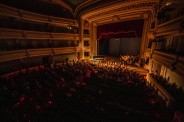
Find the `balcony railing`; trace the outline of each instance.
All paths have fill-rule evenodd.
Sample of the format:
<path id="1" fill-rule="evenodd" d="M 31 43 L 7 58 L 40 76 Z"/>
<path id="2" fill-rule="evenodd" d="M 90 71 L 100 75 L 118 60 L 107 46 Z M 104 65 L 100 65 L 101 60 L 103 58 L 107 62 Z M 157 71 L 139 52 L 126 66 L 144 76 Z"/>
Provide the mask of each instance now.
<path id="1" fill-rule="evenodd" d="M 78 28 L 77 20 L 68 19 L 56 17 L 44 15 L 35 13 L 22 10 L 11 7 L 1 4 L 0 5 L 0 14 L 3 15 L 17 18 L 23 20 L 32 21 L 36 22 L 47 23 L 59 26 L 65 26 L 65 27 L 69 25 L 77 26 Z"/>
<path id="2" fill-rule="evenodd" d="M 161 63 L 161 64 L 166 66 L 172 69 L 174 64 L 177 62 L 177 56 L 172 54 L 167 53 L 159 51 L 154 51 L 152 57 L 153 59 Z"/>
<path id="3" fill-rule="evenodd" d="M 72 28 L 70 29 L 66 27 L 62 27 L 53 25 L 45 24 L 40 23 L 40 24 L 32 22 L 27 22 L 29 21 L 24 22 L 19 20 L 13 19 L 9 17 L 4 17 L 0 19 L 0 27 L 2 28 L 15 29 L 19 29 L 31 31 L 49 32 L 62 33 L 78 33 L 78 28 L 74 26 L 70 27 Z"/>
<path id="4" fill-rule="evenodd" d="M 177 73 L 181 75 L 179 76 L 182 76 L 184 79 L 184 57 L 178 57 L 178 60 L 175 66 L 174 66 L 176 70 Z"/>
<path id="5" fill-rule="evenodd" d="M 78 40 L 79 36 L 78 34 L 61 33 L 46 32 L 32 31 L 21 30 L 9 29 L 0 28 L 0 39 L 46 39 L 61 40 Z"/>
<path id="6" fill-rule="evenodd" d="M 48 48 L 34 49 L 18 50 L 14 51 L 0 52 L 0 62 L 4 62 L 17 59 L 32 57 L 38 56 L 51 55 L 61 54 L 74 53 L 79 52 L 79 47 L 66 47 L 62 48 Z"/>
<path id="7" fill-rule="evenodd" d="M 184 78 L 184 57 L 182 56 L 168 53 L 159 51 L 154 51 L 152 55 L 152 59 L 153 59 L 163 65 L 171 69 L 179 75 Z"/>
<path id="8" fill-rule="evenodd" d="M 179 32 L 181 28 L 181 23 L 184 18 L 183 16 L 179 16 L 181 17 L 178 17 L 174 19 L 171 20 L 159 25 L 158 26 L 156 29 L 156 37 L 161 36 L 163 36 L 173 34 L 179 33 Z"/>
<path id="9" fill-rule="evenodd" d="M 154 88 L 158 90 L 158 94 L 166 101 L 166 106 L 168 107 L 172 107 L 174 103 L 175 100 L 174 99 L 160 84 L 149 74 L 148 73 L 147 78 L 148 82 L 152 84 L 154 87 Z"/>

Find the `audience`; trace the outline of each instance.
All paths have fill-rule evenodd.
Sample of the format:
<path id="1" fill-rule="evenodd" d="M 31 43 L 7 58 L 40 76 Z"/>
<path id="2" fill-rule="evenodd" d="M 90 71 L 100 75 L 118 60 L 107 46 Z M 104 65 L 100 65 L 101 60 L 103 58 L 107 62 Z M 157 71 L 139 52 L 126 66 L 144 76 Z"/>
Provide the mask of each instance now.
<path id="1" fill-rule="evenodd" d="M 166 90 L 174 97 L 175 101 L 175 108 L 176 110 L 180 110 L 180 111 L 184 112 L 184 103 L 183 105 L 184 101 L 184 92 L 182 88 L 177 86 L 176 83 L 172 84 L 170 84 L 166 78 L 162 78 L 164 77 L 158 75 L 158 71 L 156 70 L 154 74 L 151 74 L 152 77 L 156 79 L 156 80 L 160 85 L 164 87 L 165 91 Z"/>
<path id="2" fill-rule="evenodd" d="M 129 71 L 124 65 L 115 63 L 111 64 L 109 63 L 96 65 L 88 62 L 63 62 L 61 63 L 56 63 L 50 68 L 46 67 L 29 70 L 28 68 L 25 72 L 20 72 L 18 75 L 1 78 L 0 87 L 0 109 L 1 121 L 128 121 L 167 121 L 172 120 L 172 116 L 163 116 L 173 114 L 165 106 L 164 101 L 159 96 L 152 86 L 147 83 L 145 78 L 133 71 Z"/>

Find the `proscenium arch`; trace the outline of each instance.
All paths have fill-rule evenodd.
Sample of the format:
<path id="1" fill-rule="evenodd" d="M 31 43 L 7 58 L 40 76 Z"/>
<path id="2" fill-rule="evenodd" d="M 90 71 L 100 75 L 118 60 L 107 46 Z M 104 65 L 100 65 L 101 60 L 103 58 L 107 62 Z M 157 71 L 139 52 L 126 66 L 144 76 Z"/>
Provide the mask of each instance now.
<path id="1" fill-rule="evenodd" d="M 97 26 L 116 22 L 127 21 L 131 20 L 144 19 L 143 31 L 142 36 L 141 46 L 140 53 L 141 58 L 144 58 L 146 50 L 147 50 L 148 40 L 147 34 L 151 31 L 154 31 L 150 29 L 151 21 L 152 23 L 155 19 L 156 15 L 156 11 L 158 4 L 158 0 L 135 0 L 133 1 L 126 1 L 117 3 L 107 6 L 105 6 L 97 10 L 93 10 L 85 13 L 86 14 L 81 15 L 80 26 L 81 30 L 80 31 L 80 38 L 81 42 L 80 47 L 80 55 L 82 59 L 85 59 L 84 54 L 85 50 L 86 51 L 90 52 L 90 56 L 92 56 L 92 54 L 97 54 Z M 90 47 L 87 48 L 83 46 L 83 43 L 85 39 L 86 41 L 86 37 L 84 37 L 83 30 L 87 28 L 84 26 L 84 22 L 87 21 L 89 22 L 89 31 L 90 35 L 88 39 L 90 42 Z"/>

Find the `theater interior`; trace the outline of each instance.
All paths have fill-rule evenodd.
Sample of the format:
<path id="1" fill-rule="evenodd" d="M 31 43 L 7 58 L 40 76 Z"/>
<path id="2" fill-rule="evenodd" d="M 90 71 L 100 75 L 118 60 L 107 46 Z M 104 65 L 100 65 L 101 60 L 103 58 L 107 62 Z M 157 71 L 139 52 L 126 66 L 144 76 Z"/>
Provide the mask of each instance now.
<path id="1" fill-rule="evenodd" d="M 32 122 L 42 121 L 71 122 L 158 122 L 184 122 L 184 0 L 0 0 L 0 122 L 12 121 L 21 122 L 25 121 Z"/>

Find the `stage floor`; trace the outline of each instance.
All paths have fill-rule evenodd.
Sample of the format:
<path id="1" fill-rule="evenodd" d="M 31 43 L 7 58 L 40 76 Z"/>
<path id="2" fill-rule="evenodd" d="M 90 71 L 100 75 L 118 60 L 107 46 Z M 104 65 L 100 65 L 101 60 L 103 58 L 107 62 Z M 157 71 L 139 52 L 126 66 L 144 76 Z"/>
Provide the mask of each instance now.
<path id="1" fill-rule="evenodd" d="M 133 65 L 126 65 L 127 67 L 127 69 L 135 71 L 142 75 L 147 75 L 148 72 L 150 72 L 146 69 L 145 68 Z M 111 56 L 105 55 L 104 57 L 104 61 L 106 61 L 120 63 L 120 57 L 115 56 Z"/>

